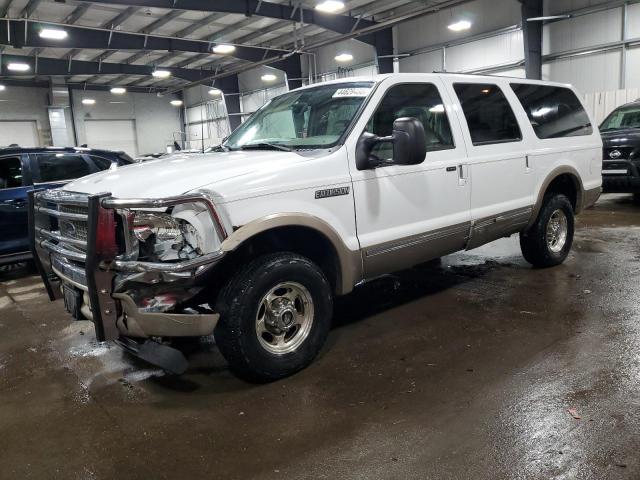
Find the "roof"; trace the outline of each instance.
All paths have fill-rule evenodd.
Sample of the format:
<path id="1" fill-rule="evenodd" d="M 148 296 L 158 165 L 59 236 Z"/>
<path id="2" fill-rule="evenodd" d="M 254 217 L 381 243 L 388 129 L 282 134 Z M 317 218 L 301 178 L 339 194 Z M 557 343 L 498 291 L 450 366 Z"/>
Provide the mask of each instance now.
<path id="1" fill-rule="evenodd" d="M 0 153 L 5 154 L 46 153 L 64 152 L 65 153 L 93 154 L 98 155 L 114 156 L 127 155 L 122 151 L 114 151 L 102 149 L 96 149 L 77 147 L 15 147 L 7 146 L 5 147 L 0 147 Z"/>

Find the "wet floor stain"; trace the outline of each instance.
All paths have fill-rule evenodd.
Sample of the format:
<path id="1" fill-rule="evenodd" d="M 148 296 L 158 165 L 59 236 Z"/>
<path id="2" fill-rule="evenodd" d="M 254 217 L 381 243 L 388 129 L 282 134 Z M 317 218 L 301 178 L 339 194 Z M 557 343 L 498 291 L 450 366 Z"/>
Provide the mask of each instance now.
<path id="1" fill-rule="evenodd" d="M 574 249 L 565 265 L 549 270 L 532 269 L 520 258 L 517 236 L 371 282 L 336 302 L 334 326 L 324 351 L 311 367 L 295 376 L 269 385 L 250 385 L 231 376 L 211 337 L 201 341 L 192 357 L 188 374 L 177 378 L 140 362 L 110 344 L 96 343 L 90 322 L 70 322 L 60 303 L 49 304 L 36 276 L 21 266 L 0 274 L 0 478 L 129 479 L 170 478 L 271 479 L 482 479 L 595 479 L 640 478 L 640 312 L 640 209 L 623 196 L 605 196 L 596 207 L 580 217 Z"/>

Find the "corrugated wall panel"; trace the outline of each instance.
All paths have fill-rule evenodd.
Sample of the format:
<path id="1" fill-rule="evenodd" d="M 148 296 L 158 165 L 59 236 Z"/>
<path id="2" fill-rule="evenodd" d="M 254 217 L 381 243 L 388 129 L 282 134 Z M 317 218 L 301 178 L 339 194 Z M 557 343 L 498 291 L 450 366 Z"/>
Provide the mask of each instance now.
<path id="1" fill-rule="evenodd" d="M 499 36 L 481 40 L 471 43 L 452 47 L 447 49 L 447 58 L 446 63 L 447 71 L 453 72 L 460 71 L 466 71 L 491 66 L 501 65 L 516 62 L 522 60 L 524 56 L 523 38 L 521 30 Z"/>
<path id="2" fill-rule="evenodd" d="M 543 54 L 563 52 L 621 40 L 621 34 L 622 8 L 616 8 L 601 12 L 578 17 L 545 25 L 543 29 Z"/>
<path id="3" fill-rule="evenodd" d="M 640 88 L 640 46 L 635 46 L 637 47 L 632 48 L 627 51 L 626 78 L 626 86 L 629 88 Z"/>
<path id="4" fill-rule="evenodd" d="M 513 0 L 500 2 L 500 6 L 496 7 L 496 0 L 479 0 L 451 9 L 445 9 L 435 14 L 419 18 L 402 24 L 397 30 L 397 41 L 398 51 L 402 53 L 419 49 L 428 46 L 461 39 L 465 37 L 479 34 L 517 24 L 520 22 L 520 4 Z M 470 30 L 463 32 L 453 32 L 446 27 L 459 20 L 467 20 L 473 22 Z"/>
<path id="5" fill-rule="evenodd" d="M 439 51 L 420 54 L 405 58 L 401 58 L 399 62 L 400 68 L 400 72 L 407 73 L 425 73 L 442 70 L 443 67 L 442 62 L 442 53 L 439 49 Z"/>
<path id="6" fill-rule="evenodd" d="M 602 53 L 569 58 L 543 64 L 543 79 L 573 84 L 581 93 L 615 90 L 619 87 L 621 52 L 616 50 Z"/>

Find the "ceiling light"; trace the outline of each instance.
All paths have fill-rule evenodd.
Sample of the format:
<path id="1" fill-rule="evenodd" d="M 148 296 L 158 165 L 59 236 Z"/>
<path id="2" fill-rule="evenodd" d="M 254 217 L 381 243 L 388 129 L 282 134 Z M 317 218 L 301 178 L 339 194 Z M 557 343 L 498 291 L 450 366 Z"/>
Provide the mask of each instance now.
<path id="1" fill-rule="evenodd" d="M 273 74 L 263 74 L 261 78 L 263 82 L 272 82 L 276 80 L 277 78 L 277 76 Z"/>
<path id="2" fill-rule="evenodd" d="M 152 72 L 153 77 L 158 78 L 168 78 L 170 75 L 171 77 L 171 72 L 167 70 L 157 69 Z"/>
<path id="3" fill-rule="evenodd" d="M 7 69 L 13 71 L 20 71 L 22 72 L 27 71 L 31 68 L 28 64 L 24 63 L 17 63 L 13 62 L 15 63 L 10 63 L 7 65 Z"/>
<path id="4" fill-rule="evenodd" d="M 122 87 L 114 87 L 109 91 L 113 94 L 115 94 L 120 95 L 126 93 L 126 88 Z"/>
<path id="5" fill-rule="evenodd" d="M 6 90 L 6 89 L 5 85 L 0 85 L 0 91 L 2 91 Z"/>
<path id="6" fill-rule="evenodd" d="M 40 31 L 39 36 L 42 38 L 46 39 L 61 40 L 67 38 L 68 34 L 65 30 L 48 28 L 44 28 L 44 29 Z"/>
<path id="7" fill-rule="evenodd" d="M 216 96 L 220 96 L 222 93 L 221 89 L 213 88 L 208 91 L 209 95 Z"/>
<path id="8" fill-rule="evenodd" d="M 471 28 L 471 22 L 464 20 L 454 23 L 449 25 L 448 28 L 449 29 L 455 32 L 457 32 L 467 30 Z"/>
<path id="9" fill-rule="evenodd" d="M 336 56 L 335 55 L 335 60 L 339 62 L 348 62 L 353 60 L 353 55 L 349 53 L 342 53 Z"/>
<path id="10" fill-rule="evenodd" d="M 326 0 L 316 5 L 315 9 L 322 12 L 330 13 L 334 13 L 343 9 L 345 5 L 342 1 L 332 0 Z"/>
<path id="11" fill-rule="evenodd" d="M 183 105 L 183 101 L 178 99 L 174 99 L 176 100 L 171 100 L 170 103 L 172 105 L 178 107 Z"/>
<path id="12" fill-rule="evenodd" d="M 213 47 L 212 51 L 217 54 L 226 55 L 231 53 L 235 51 L 236 49 L 237 48 L 233 45 L 223 44 L 218 44 Z"/>
<path id="13" fill-rule="evenodd" d="M 94 105 L 96 102 L 96 100 L 91 98 L 85 98 L 82 100 L 82 104 L 87 105 Z"/>

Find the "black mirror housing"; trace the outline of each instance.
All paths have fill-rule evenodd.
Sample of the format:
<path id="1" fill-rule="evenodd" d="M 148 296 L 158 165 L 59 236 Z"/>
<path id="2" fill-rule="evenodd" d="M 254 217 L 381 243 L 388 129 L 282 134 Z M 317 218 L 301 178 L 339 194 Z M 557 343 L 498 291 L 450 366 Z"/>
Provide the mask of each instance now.
<path id="1" fill-rule="evenodd" d="M 426 146 L 426 137 L 423 124 L 417 119 L 412 117 L 407 117 L 394 120 L 392 136 L 386 137 L 380 137 L 368 132 L 364 132 L 358 141 L 356 149 L 356 166 L 358 170 L 364 170 L 392 164 L 403 165 L 414 165 L 422 163 L 425 159 L 427 151 Z M 394 158 L 392 162 L 381 163 L 379 160 L 372 156 L 372 152 L 375 146 L 383 142 L 392 142 L 394 145 Z"/>
<path id="2" fill-rule="evenodd" d="M 424 126 L 417 118 L 410 117 L 396 119 L 393 125 L 394 164 L 405 165 L 415 165 L 424 162 L 427 153 L 426 142 L 426 136 Z"/>

